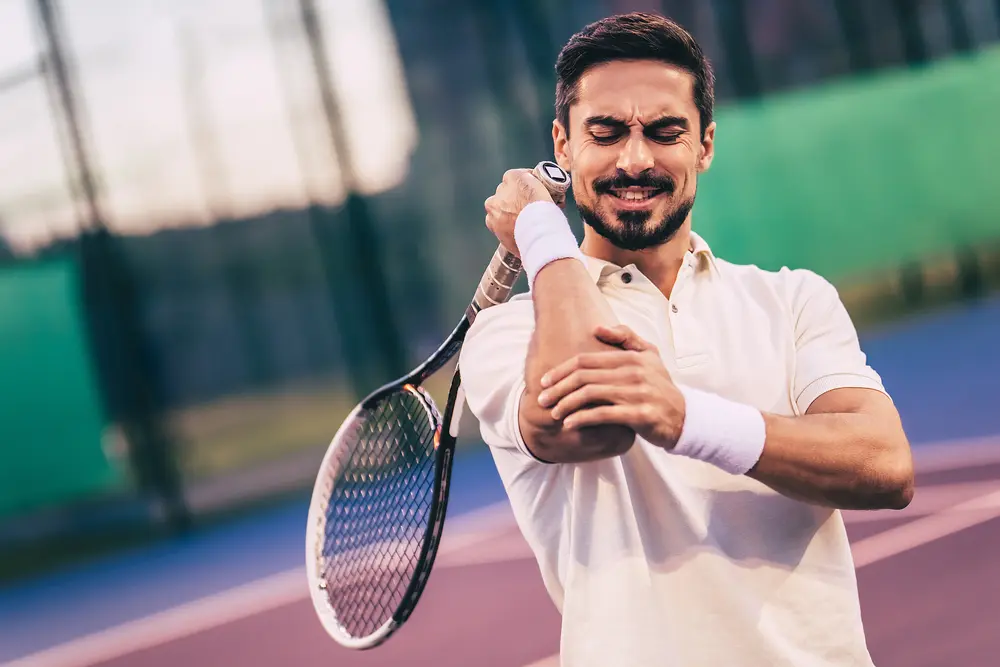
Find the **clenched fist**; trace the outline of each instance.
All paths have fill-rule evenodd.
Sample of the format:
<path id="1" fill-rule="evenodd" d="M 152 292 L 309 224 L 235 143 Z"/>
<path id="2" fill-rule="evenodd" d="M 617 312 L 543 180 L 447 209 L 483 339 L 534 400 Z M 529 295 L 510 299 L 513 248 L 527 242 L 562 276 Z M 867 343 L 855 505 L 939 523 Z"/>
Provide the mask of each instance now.
<path id="1" fill-rule="evenodd" d="M 531 169 L 513 169 L 506 172 L 494 195 L 485 200 L 486 218 L 486 225 L 506 249 L 520 257 L 514 237 L 514 227 L 518 216 L 528 204 L 538 201 L 554 201 L 546 186 L 534 175 Z"/>

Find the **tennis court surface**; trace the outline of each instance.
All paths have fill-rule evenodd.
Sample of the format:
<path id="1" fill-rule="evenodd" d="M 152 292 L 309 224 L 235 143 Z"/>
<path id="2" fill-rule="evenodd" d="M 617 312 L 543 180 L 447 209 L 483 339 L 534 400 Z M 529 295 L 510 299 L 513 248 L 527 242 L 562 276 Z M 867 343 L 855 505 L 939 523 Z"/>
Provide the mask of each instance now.
<path id="1" fill-rule="evenodd" d="M 464 515 L 452 523 L 426 593 L 410 622 L 384 645 L 368 652 L 350 652 L 325 637 L 306 597 L 304 577 L 299 569 L 277 574 L 152 616 L 93 634 L 13 662 L 17 667 L 70 666 L 144 667 L 238 665 L 243 667 L 405 665 L 521 667 L 558 664 L 559 618 L 542 587 L 533 558 L 519 534 L 505 505 L 501 502 Z M 845 512 L 854 549 L 870 648 L 877 665 L 939 666 L 943 665 L 992 666 L 1000 649 L 995 619 L 1000 618 L 1000 570 L 995 556 L 1000 552 L 1000 439 L 920 449 L 919 492 L 910 507 L 900 512 Z"/>

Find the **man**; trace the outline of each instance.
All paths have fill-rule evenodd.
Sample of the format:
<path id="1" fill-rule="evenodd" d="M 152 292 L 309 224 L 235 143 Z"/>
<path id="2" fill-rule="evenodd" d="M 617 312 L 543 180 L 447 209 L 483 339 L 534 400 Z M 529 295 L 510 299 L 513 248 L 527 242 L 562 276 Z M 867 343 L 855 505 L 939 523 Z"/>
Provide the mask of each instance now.
<path id="1" fill-rule="evenodd" d="M 766 271 L 723 261 L 691 228 L 698 175 L 710 168 L 715 148 L 712 71 L 695 39 L 669 19 L 634 13 L 591 24 L 569 41 L 559 56 L 553 136 L 556 160 L 572 175 L 574 196 L 586 227 L 579 247 L 561 210 L 526 169 L 511 170 L 486 204 L 486 224 L 506 247 L 520 253 L 531 291 L 479 314 L 459 358 L 468 402 L 495 459 L 521 530 L 537 557 L 543 580 L 563 619 L 561 653 L 564 666 L 871 666 L 861 619 L 854 569 L 840 508 L 904 508 L 913 495 L 913 468 L 906 436 L 878 375 L 866 363 L 853 325 L 833 285 L 808 270 Z"/>
<path id="2" fill-rule="evenodd" d="M 579 247 L 561 210 L 527 169 L 511 170 L 485 204 L 487 225 L 505 246 L 520 253 L 531 291 L 479 314 L 459 357 L 467 399 L 496 462 L 521 530 L 537 557 L 544 584 L 563 617 L 561 653 L 564 666 L 870 666 L 849 546 L 839 508 L 905 508 L 913 494 L 910 448 L 893 404 L 860 349 L 855 329 L 833 286 L 808 270 L 767 271 L 724 261 L 691 228 L 698 175 L 709 168 L 714 155 L 713 74 L 698 44 L 684 29 L 661 17 L 632 13 L 591 24 L 570 40 L 559 55 L 553 140 L 556 160 L 573 176 L 575 201 L 587 226 Z"/>

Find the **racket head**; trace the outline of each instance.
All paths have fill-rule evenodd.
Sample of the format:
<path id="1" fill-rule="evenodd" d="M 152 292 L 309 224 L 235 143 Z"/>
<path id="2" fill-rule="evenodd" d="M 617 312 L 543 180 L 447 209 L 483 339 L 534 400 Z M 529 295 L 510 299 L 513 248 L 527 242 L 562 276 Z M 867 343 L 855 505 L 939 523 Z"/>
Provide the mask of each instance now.
<path id="1" fill-rule="evenodd" d="M 431 396 L 419 386 L 406 383 L 382 389 L 358 405 L 342 424 L 326 452 L 312 492 L 306 534 L 306 570 L 311 599 L 324 629 L 337 642 L 350 649 L 368 649 L 383 643 L 406 621 L 424 590 L 439 546 L 446 508 L 454 440 L 446 437 L 442 443 L 442 418 Z"/>

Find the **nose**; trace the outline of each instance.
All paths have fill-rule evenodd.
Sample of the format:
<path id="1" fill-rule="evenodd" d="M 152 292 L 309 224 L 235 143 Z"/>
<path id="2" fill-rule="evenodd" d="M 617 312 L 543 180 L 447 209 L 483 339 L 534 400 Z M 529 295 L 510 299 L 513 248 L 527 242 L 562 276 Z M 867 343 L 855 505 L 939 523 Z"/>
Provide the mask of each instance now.
<path id="1" fill-rule="evenodd" d="M 653 156 L 642 135 L 637 136 L 633 134 L 625 143 L 619 156 L 616 167 L 631 176 L 635 177 L 654 166 Z"/>

